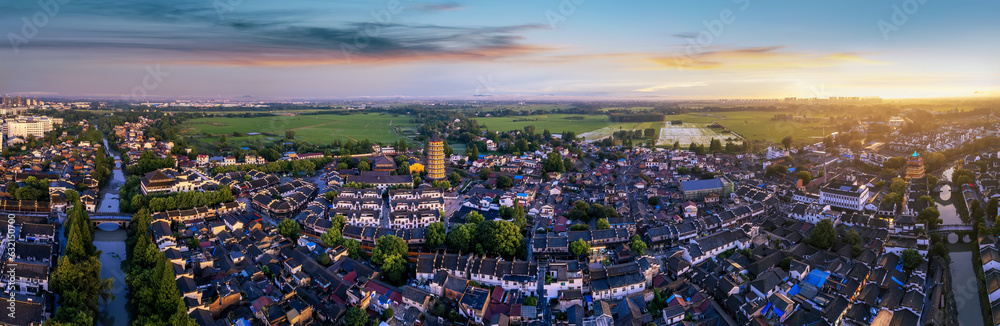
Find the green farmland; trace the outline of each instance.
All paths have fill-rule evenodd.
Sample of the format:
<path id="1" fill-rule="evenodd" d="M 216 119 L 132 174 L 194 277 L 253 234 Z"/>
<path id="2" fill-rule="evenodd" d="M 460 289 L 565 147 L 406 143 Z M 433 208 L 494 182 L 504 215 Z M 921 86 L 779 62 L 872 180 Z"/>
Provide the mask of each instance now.
<path id="1" fill-rule="evenodd" d="M 399 127 L 404 130 L 415 131 L 415 125 L 409 122 L 409 117 L 370 113 L 368 114 L 336 115 L 311 115 L 244 118 L 225 118 L 219 117 L 192 119 L 185 123 L 183 132 L 188 135 L 212 135 L 206 141 L 226 134 L 230 141 L 253 141 L 266 138 L 262 135 L 235 137 L 230 136 L 235 132 L 244 133 L 265 133 L 274 134 L 279 139 L 285 136 L 286 131 L 291 130 L 295 132 L 295 139 L 315 144 L 327 144 L 338 138 L 344 141 L 349 139 L 357 141 L 368 139 L 373 142 L 391 143 L 401 139 L 393 131 L 393 127 Z"/>
<path id="2" fill-rule="evenodd" d="M 605 115 L 585 115 L 563 114 L 548 114 L 546 115 L 518 116 L 504 117 L 478 118 L 475 120 L 481 124 L 485 124 L 489 130 L 499 131 L 522 130 L 525 126 L 533 125 L 539 133 L 547 129 L 552 133 L 560 133 L 564 131 L 571 131 L 579 134 L 607 127 L 613 123 L 609 121 Z M 584 119 L 568 119 L 568 117 L 581 117 Z M 526 121 L 514 121 L 516 120 L 528 120 Z"/>
<path id="3" fill-rule="evenodd" d="M 778 144 L 785 136 L 792 136 L 796 145 L 815 141 L 824 136 L 824 127 L 828 127 L 825 132 L 832 131 L 823 118 L 818 117 L 806 119 L 786 120 L 772 120 L 773 116 L 782 112 L 731 111 L 727 112 L 696 113 L 677 115 L 668 115 L 666 121 L 681 120 L 686 124 L 692 123 L 702 127 L 706 127 L 714 122 L 737 133 L 750 140 L 759 140 Z"/>

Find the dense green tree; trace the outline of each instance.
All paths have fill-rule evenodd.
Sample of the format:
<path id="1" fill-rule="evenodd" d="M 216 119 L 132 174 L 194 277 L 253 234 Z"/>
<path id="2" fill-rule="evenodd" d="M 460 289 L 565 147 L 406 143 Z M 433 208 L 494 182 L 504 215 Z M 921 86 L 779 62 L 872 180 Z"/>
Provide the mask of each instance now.
<path id="1" fill-rule="evenodd" d="M 782 146 L 787 150 L 790 149 L 793 142 L 793 140 L 792 136 L 785 136 L 781 141 Z"/>
<path id="2" fill-rule="evenodd" d="M 810 244 L 821 249 L 828 249 L 836 242 L 836 234 L 832 222 L 828 219 L 821 219 L 811 231 L 808 240 L 809 244 Z"/>
<path id="3" fill-rule="evenodd" d="M 492 169 L 481 169 L 477 172 L 477 176 L 479 176 L 481 180 L 488 180 L 490 175 L 493 173 Z"/>
<path id="4" fill-rule="evenodd" d="M 477 146 L 468 146 L 467 149 L 467 154 L 469 162 L 478 160 L 479 156 L 479 150 Z"/>
<path id="5" fill-rule="evenodd" d="M 922 223 L 929 229 L 935 229 L 939 224 L 943 222 L 940 218 L 940 213 L 938 209 L 934 206 L 930 206 L 921 211 L 916 218 L 918 222 Z"/>
<path id="6" fill-rule="evenodd" d="M 484 217 L 479 213 L 475 211 L 472 211 L 466 215 L 466 223 L 471 224 L 477 224 L 484 221 Z"/>
<path id="7" fill-rule="evenodd" d="M 861 241 L 859 234 L 854 229 L 847 231 L 843 239 L 844 242 L 853 245 L 859 245 Z"/>
<path id="8" fill-rule="evenodd" d="M 582 239 L 578 239 L 570 244 L 570 251 L 574 256 L 579 257 L 589 253 L 590 249 L 590 245 Z"/>
<path id="9" fill-rule="evenodd" d="M 353 239 L 344 238 L 341 243 L 347 250 L 349 258 L 357 259 L 361 257 L 361 251 L 360 244 L 357 240 Z"/>
<path id="10" fill-rule="evenodd" d="M 802 170 L 804 171 L 799 171 L 797 174 L 798 179 L 802 179 L 803 185 L 807 184 L 812 181 L 813 177 L 811 173 L 808 171 Z"/>
<path id="11" fill-rule="evenodd" d="M 565 172 L 565 168 L 563 160 L 559 153 L 553 152 L 547 153 L 547 158 L 543 162 L 543 172 Z"/>
<path id="12" fill-rule="evenodd" d="M 403 258 L 408 256 L 408 247 L 406 243 L 402 238 L 392 235 L 385 235 L 377 239 L 375 247 L 372 251 L 371 261 L 376 265 L 382 265 L 385 261 L 386 258 L 392 255 L 396 255 Z"/>
<path id="13" fill-rule="evenodd" d="M 298 223 L 294 220 L 288 218 L 284 218 L 278 225 L 278 230 L 281 235 L 293 241 L 297 241 L 300 235 L 300 227 Z"/>
<path id="14" fill-rule="evenodd" d="M 464 225 L 459 224 L 452 227 L 446 237 L 446 242 L 449 248 L 464 252 L 468 252 L 470 243 L 472 240 L 472 232 L 475 228 L 474 224 Z"/>
<path id="15" fill-rule="evenodd" d="M 479 253 L 491 253 L 507 257 L 513 257 L 521 244 L 522 236 L 521 230 L 512 222 L 504 221 L 491 221 L 480 222 L 476 228 L 476 251 Z"/>
<path id="16" fill-rule="evenodd" d="M 924 262 L 924 257 L 921 256 L 919 252 L 913 249 L 906 249 L 902 251 L 900 256 L 903 266 L 907 270 L 912 270 L 922 263 Z"/>
<path id="17" fill-rule="evenodd" d="M 335 246 L 340 244 L 343 240 L 341 230 L 335 227 L 331 227 L 326 230 L 326 232 L 320 236 L 320 241 L 329 246 Z"/>
<path id="18" fill-rule="evenodd" d="M 339 230 L 343 230 L 346 224 L 346 219 L 344 215 L 340 214 L 336 214 L 332 217 L 331 221 L 332 223 L 332 227 Z"/>
<path id="19" fill-rule="evenodd" d="M 426 239 L 426 243 L 427 247 L 432 249 L 437 247 L 441 245 L 445 242 L 446 236 L 445 226 L 443 222 L 434 222 L 427 226 Z"/>
<path id="20" fill-rule="evenodd" d="M 597 230 L 610 229 L 610 225 L 608 220 L 606 218 L 602 218 L 597 220 L 596 225 Z"/>
<path id="21" fill-rule="evenodd" d="M 390 283 L 398 286 L 406 283 L 408 272 L 407 262 L 405 258 L 397 254 L 392 254 L 384 257 L 380 266 L 382 270 L 385 279 Z"/>
<path id="22" fill-rule="evenodd" d="M 350 306 L 347 310 L 344 319 L 345 326 L 369 326 L 369 315 L 362 309 L 356 306 Z"/>
<path id="23" fill-rule="evenodd" d="M 648 245 L 643 241 L 639 235 L 633 235 L 631 239 L 631 245 L 630 247 L 633 252 L 640 256 L 644 255 L 644 252 Z"/>
<path id="24" fill-rule="evenodd" d="M 497 177 L 497 188 L 502 189 L 506 189 L 512 187 L 513 183 L 512 179 L 504 175 L 501 175 Z"/>

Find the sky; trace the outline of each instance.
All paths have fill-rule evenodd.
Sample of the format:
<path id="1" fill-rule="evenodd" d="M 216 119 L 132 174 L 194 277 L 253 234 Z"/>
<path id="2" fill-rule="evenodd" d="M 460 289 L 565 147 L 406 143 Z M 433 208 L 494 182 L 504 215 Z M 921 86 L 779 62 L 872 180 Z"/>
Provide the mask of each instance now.
<path id="1" fill-rule="evenodd" d="M 172 0 L 12 0 L 0 5 L 0 93 L 47 96 L 85 96 L 133 99 L 171 97 L 342 98 L 503 98 L 684 99 L 874 96 L 904 98 L 1000 95 L 1000 2 L 922 0 L 838 1 L 756 0 L 698 1 L 520 0 L 490 1 Z"/>

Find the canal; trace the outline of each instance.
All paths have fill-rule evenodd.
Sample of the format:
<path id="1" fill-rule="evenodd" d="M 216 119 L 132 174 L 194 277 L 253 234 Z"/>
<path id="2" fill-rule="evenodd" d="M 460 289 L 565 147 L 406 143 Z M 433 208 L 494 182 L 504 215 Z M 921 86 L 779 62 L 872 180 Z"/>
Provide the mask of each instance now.
<path id="1" fill-rule="evenodd" d="M 950 253 L 951 260 L 950 269 L 952 280 L 952 289 L 958 314 L 957 318 L 960 325 L 983 325 L 983 320 L 979 298 L 979 290 L 972 260 L 972 251 L 954 251 Z"/>
<path id="2" fill-rule="evenodd" d="M 959 215 L 952 199 L 952 189 L 950 185 L 943 185 L 935 195 L 935 204 L 940 213 L 943 224 L 964 224 Z M 941 179 L 950 182 L 951 180 L 951 175 L 955 168 L 949 168 L 943 172 Z"/>
<path id="3" fill-rule="evenodd" d="M 112 278 L 114 282 L 114 300 L 100 304 L 97 319 L 97 325 L 106 326 L 128 326 L 130 318 L 127 307 L 127 287 L 125 283 L 125 275 L 122 268 L 122 263 L 127 256 L 125 241 L 127 237 L 127 231 L 118 227 L 115 223 L 104 223 L 94 230 L 94 245 L 102 253 L 99 259 L 101 263 L 101 278 Z M 101 191 L 102 199 L 99 203 L 98 212 L 91 215 L 98 215 L 102 213 L 118 213 L 118 189 L 126 182 L 120 167 L 117 163 L 111 180 Z M 118 159 L 117 155 L 108 148 L 107 138 L 104 140 L 106 148 L 111 155 Z"/>
<path id="4" fill-rule="evenodd" d="M 100 304 L 97 319 L 97 325 L 108 326 L 128 326 L 129 320 L 127 305 L 125 277 L 121 264 L 125 259 L 126 255 L 125 240 L 127 236 L 126 231 L 111 223 L 106 223 L 96 229 L 94 233 L 94 244 L 102 253 L 99 259 L 101 263 L 101 279 L 110 278 L 114 279 L 114 300 Z"/>
<path id="5" fill-rule="evenodd" d="M 959 244 L 949 245 L 952 250 L 949 255 L 951 260 L 949 268 L 951 276 L 951 290 L 953 294 L 958 315 L 957 319 L 960 325 L 981 325 L 983 321 L 981 309 L 978 285 L 974 268 L 979 268 L 972 263 L 973 252 L 971 252 L 972 246 L 969 242 L 974 240 L 965 235 Z M 951 185 L 943 185 L 934 196 L 936 206 L 940 212 L 940 217 L 944 224 L 964 224 L 954 204 Z M 939 179 L 950 182 L 954 168 L 949 168 L 942 173 Z M 954 243 L 960 239 L 956 234 L 948 234 L 948 243 Z"/>

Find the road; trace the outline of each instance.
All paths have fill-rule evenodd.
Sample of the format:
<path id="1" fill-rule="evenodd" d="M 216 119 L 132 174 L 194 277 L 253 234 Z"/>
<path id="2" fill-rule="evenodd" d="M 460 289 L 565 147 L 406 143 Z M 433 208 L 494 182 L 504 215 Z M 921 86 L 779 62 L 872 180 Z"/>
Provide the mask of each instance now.
<path id="1" fill-rule="evenodd" d="M 551 308 L 549 305 L 549 301 L 546 297 L 546 294 L 544 288 L 545 278 L 547 266 L 547 263 L 540 263 L 538 266 L 539 273 L 538 276 L 538 286 L 536 294 L 538 295 L 538 309 L 541 309 L 543 316 L 541 320 L 543 325 L 551 325 L 552 317 L 551 312 Z"/>
<path id="2" fill-rule="evenodd" d="M 390 213 L 391 211 L 388 199 L 384 199 L 383 202 L 380 219 L 380 227 L 385 228 L 390 227 Z"/>

